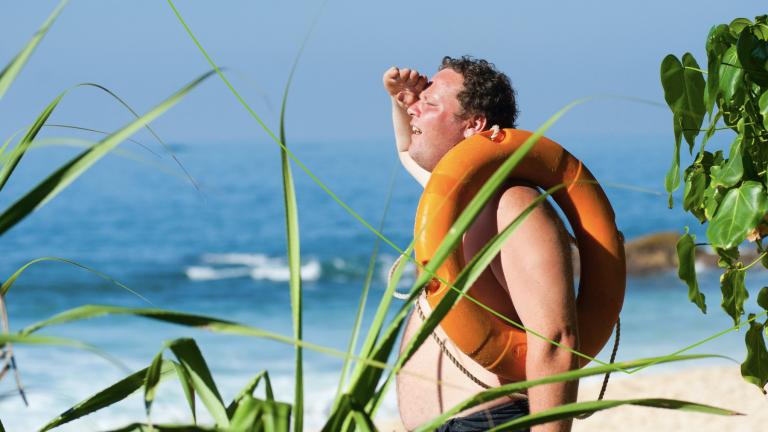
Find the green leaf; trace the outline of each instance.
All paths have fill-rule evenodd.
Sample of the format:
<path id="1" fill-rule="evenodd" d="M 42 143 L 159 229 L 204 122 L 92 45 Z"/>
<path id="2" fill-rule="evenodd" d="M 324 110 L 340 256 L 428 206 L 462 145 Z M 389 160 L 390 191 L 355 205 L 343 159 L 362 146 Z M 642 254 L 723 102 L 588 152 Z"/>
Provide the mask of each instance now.
<path id="1" fill-rule="evenodd" d="M 701 146 L 703 150 L 707 143 L 715 133 L 717 129 L 717 125 L 718 121 L 722 118 L 722 111 L 718 111 L 711 121 L 706 131 L 702 140 Z"/>
<path id="2" fill-rule="evenodd" d="M 165 346 L 154 358 L 147 370 L 144 387 L 145 389 L 144 397 L 146 414 L 149 419 L 150 416 L 151 406 L 155 396 L 157 385 L 159 384 L 163 365 L 163 354 L 162 356 Z"/>
<path id="3" fill-rule="evenodd" d="M 739 268 L 734 269 L 732 268 L 727 270 L 720 278 L 722 295 L 723 295 L 722 303 L 722 307 L 728 315 L 733 318 L 735 326 L 739 324 L 741 316 L 744 312 L 743 305 L 748 296 L 748 292 L 744 283 L 746 272 Z"/>
<path id="4" fill-rule="evenodd" d="M 213 74 L 213 70 L 202 75 L 165 100 L 147 113 L 136 119 L 71 160 L 56 171 L 4 211 L 0 216 L 0 235 L 5 232 L 37 208 L 41 207 L 65 188 L 95 163 L 135 132 L 161 115 L 178 102 L 190 91 Z"/>
<path id="5" fill-rule="evenodd" d="M 719 71 L 719 90 L 725 100 L 726 103 L 730 103 L 736 100 L 736 104 L 740 106 L 739 100 L 743 99 L 744 87 L 744 71 L 739 61 L 736 46 L 732 46 L 726 50 L 723 56 Z"/>
<path id="6" fill-rule="evenodd" d="M 719 93 L 719 72 L 722 56 L 735 39 L 731 36 L 727 25 L 722 24 L 712 27 L 707 38 L 706 49 L 708 58 L 707 91 L 706 104 L 707 112 L 711 115 L 715 103 Z"/>
<path id="7" fill-rule="evenodd" d="M 677 126 L 679 122 L 679 116 L 673 113 L 674 133 L 674 138 L 675 138 L 672 163 L 665 177 L 665 189 L 668 193 L 668 206 L 671 210 L 673 206 L 673 198 L 672 193 L 679 187 L 680 181 L 679 164 L 680 166 L 680 148 L 682 137 L 682 135 L 679 127 Z"/>
<path id="8" fill-rule="evenodd" d="M 742 160 L 743 139 L 743 135 L 738 135 L 732 144 L 731 143 L 729 158 L 724 165 L 711 167 L 712 187 L 721 186 L 729 188 L 735 185 L 741 180 L 744 173 L 743 158 Z"/>
<path id="9" fill-rule="evenodd" d="M 738 246 L 734 246 L 730 248 L 715 248 L 715 251 L 719 258 L 717 263 L 720 268 L 727 268 L 736 266 L 737 261 L 740 259 L 740 252 Z"/>
<path id="10" fill-rule="evenodd" d="M 729 248 L 740 244 L 751 230 L 755 228 L 766 212 L 766 196 L 762 184 L 754 181 L 745 181 L 740 187 L 729 190 L 717 210 L 706 231 L 710 243 L 716 247 Z"/>
<path id="11" fill-rule="evenodd" d="M 746 18 L 737 18 L 732 20 L 729 26 L 732 35 L 736 38 L 738 38 L 742 31 L 747 27 L 752 25 L 752 21 Z"/>
<path id="12" fill-rule="evenodd" d="M 701 311 L 706 314 L 706 307 L 704 294 L 700 292 L 695 271 L 695 236 L 690 235 L 686 226 L 686 232 L 681 237 L 677 243 L 676 247 L 679 265 L 678 270 L 678 277 L 688 285 L 689 289 L 689 300 L 698 306 Z"/>
<path id="13" fill-rule="evenodd" d="M 711 221 L 713 219 L 718 207 L 724 196 L 722 192 L 718 188 L 710 186 L 704 191 L 704 213 L 706 218 Z"/>
<path id="14" fill-rule="evenodd" d="M 760 98 L 758 104 L 759 102 L 760 113 L 763 119 L 763 127 L 768 130 L 768 89 L 762 93 Z"/>
<path id="15" fill-rule="evenodd" d="M 739 60 L 743 67 L 747 76 L 754 82 L 763 87 L 768 86 L 768 42 L 761 40 L 753 34 L 749 27 L 742 30 L 737 43 L 737 52 Z"/>
<path id="16" fill-rule="evenodd" d="M 128 376 L 107 388 L 97 393 L 72 407 L 52 420 L 41 429 L 41 432 L 46 431 L 84 416 L 90 414 L 124 399 L 139 389 L 144 385 L 147 372 L 149 368 L 145 368 Z M 171 361 L 163 361 L 160 374 L 164 376 L 173 372 L 173 367 Z"/>
<path id="17" fill-rule="evenodd" d="M 2 98 L 23 67 L 26 63 L 35 49 L 43 38 L 47 33 L 52 25 L 68 2 L 68 0 L 63 0 L 57 6 L 46 20 L 39 30 L 35 34 L 25 46 L 14 58 L 0 73 L 0 100 Z"/>
<path id="18" fill-rule="evenodd" d="M 760 388 L 764 395 L 767 393 L 765 387 L 768 382 L 768 353 L 763 335 L 763 330 L 764 326 L 754 320 L 754 315 L 750 314 L 749 319 L 751 319 L 750 326 L 746 333 L 745 340 L 747 348 L 747 356 L 744 362 L 741 366 L 741 372 L 744 379 Z"/>
<path id="19" fill-rule="evenodd" d="M 665 95 L 665 100 L 678 120 L 674 125 L 676 130 L 680 130 L 688 145 L 691 153 L 694 145 L 695 138 L 698 134 L 702 124 L 705 113 L 704 96 L 705 81 L 698 65 L 691 53 L 685 53 L 681 62 L 673 55 L 666 56 L 661 65 L 661 80 Z"/>
<path id="20" fill-rule="evenodd" d="M 201 401 L 206 407 L 218 426 L 223 427 L 229 426 L 229 420 L 223 402 L 203 356 L 194 340 L 187 338 L 180 338 L 170 343 L 169 347 L 176 357 L 178 361 L 185 369 L 191 378 L 193 387 L 199 396 Z"/>
<path id="21" fill-rule="evenodd" d="M 759 292 L 757 298 L 757 304 L 761 307 L 767 311 L 768 311 L 768 287 L 763 287 Z"/>
<path id="22" fill-rule="evenodd" d="M 683 195 L 683 206 L 684 210 L 695 211 L 700 208 L 704 200 L 704 193 L 707 187 L 707 177 L 703 168 L 700 167 L 692 170 L 686 175 L 686 180 Z"/>

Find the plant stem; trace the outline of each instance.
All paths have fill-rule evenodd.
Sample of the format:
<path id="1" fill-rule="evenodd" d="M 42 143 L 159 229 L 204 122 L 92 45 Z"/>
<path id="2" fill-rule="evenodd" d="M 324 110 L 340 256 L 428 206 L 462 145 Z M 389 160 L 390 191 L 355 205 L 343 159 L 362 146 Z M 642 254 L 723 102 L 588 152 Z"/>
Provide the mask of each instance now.
<path id="1" fill-rule="evenodd" d="M 746 271 L 762 260 L 768 253 L 768 251 L 764 252 L 753 261 L 753 262 L 746 266 L 738 270 L 741 271 Z"/>

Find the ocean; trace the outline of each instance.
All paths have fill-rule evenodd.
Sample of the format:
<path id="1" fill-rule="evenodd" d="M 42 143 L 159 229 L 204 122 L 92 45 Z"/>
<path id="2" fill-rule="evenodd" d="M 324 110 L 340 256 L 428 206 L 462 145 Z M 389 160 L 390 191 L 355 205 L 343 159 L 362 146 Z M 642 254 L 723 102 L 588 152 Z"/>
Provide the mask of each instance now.
<path id="1" fill-rule="evenodd" d="M 73 260 L 112 277 L 144 296 L 156 307 L 215 316 L 283 334 L 292 335 L 280 164 L 277 146 L 266 137 L 238 143 L 175 143 L 170 147 L 200 187 L 196 190 L 165 151 L 143 134 L 135 137 L 155 153 L 127 141 L 121 147 L 128 154 L 108 156 L 58 197 L 0 238 L 0 276 L 5 279 L 30 259 L 52 256 Z M 294 164 L 300 225 L 304 298 L 304 340 L 329 347 L 346 350 L 375 236 L 313 182 L 307 174 Z M 278 398 L 290 402 L 293 394 L 293 346 L 263 339 L 227 336 L 125 316 L 100 318 L 53 327 L 40 334 L 80 339 L 119 359 L 131 372 L 147 366 L 166 340 L 191 336 L 198 342 L 226 402 L 231 399 L 250 378 L 268 369 Z M 671 136 L 555 137 L 587 164 L 606 189 L 616 211 L 618 225 L 628 239 L 669 229 L 680 232 L 686 224 L 704 240 L 702 228 L 678 206 L 669 211 L 662 185 L 671 155 Z M 392 195 L 382 233 L 402 249 L 411 241 L 413 217 L 421 188 L 399 168 L 391 141 L 291 143 L 296 156 L 341 199 L 374 227 L 380 226 L 391 183 Z M 687 300 L 687 288 L 672 271 L 628 279 L 618 360 L 669 354 L 732 326 L 731 320 L 720 309 L 719 272 L 703 268 L 698 275 L 710 309 L 706 316 Z M 13 349 L 30 406 L 25 407 L 9 374 L 0 383 L 0 417 L 7 431 L 35 430 L 72 405 L 129 373 L 91 352 L 70 348 L 16 345 Z M 148 308 L 146 301 L 85 270 L 59 262 L 41 262 L 28 269 L 13 286 L 6 299 L 11 327 L 14 331 L 70 308 L 90 303 Z M 305 355 L 306 430 L 318 430 L 326 419 L 336 388 L 342 360 L 308 350 Z M 76 152 L 59 146 L 36 149 L 25 158 L 0 197 L 2 209 Z M 142 395 L 138 394 L 114 406 L 60 428 L 64 431 L 88 431 L 112 428 L 145 419 Z M 178 384 L 170 380 L 159 387 L 152 420 L 187 422 L 191 419 Z M 365 317 L 368 324 L 384 289 L 387 270 L 398 254 L 389 246 L 382 243 Z M 723 335 L 690 352 L 725 354 L 742 361 L 744 330 Z M 766 272 L 760 270 L 749 273 L 746 284 L 753 289 L 747 310 L 754 310 L 755 289 L 768 284 Z M 390 394 L 379 415 L 383 418 L 397 417 L 394 395 Z M 655 367 L 642 373 L 668 368 L 685 368 L 708 363 L 697 361 Z M 597 357 L 607 360 L 611 344 Z M 413 281 L 412 270 L 402 283 Z"/>

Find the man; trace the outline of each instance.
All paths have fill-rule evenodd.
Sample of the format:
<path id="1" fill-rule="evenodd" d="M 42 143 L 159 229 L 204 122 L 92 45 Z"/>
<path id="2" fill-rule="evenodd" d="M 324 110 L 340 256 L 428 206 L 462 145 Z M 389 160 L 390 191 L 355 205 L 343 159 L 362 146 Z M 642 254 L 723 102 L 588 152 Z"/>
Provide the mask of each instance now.
<path id="1" fill-rule="evenodd" d="M 441 157 L 463 139 L 496 125 L 502 128 L 514 127 L 517 113 L 514 92 L 507 77 L 486 61 L 465 57 L 455 59 L 445 56 L 439 71 L 429 80 L 414 70 L 392 67 L 383 75 L 383 83 L 392 100 L 393 122 L 399 156 L 406 170 L 424 187 Z M 500 253 L 473 286 L 472 295 L 484 304 L 544 336 L 565 346 L 577 349 L 578 340 L 570 249 L 567 232 L 558 216 L 548 203 L 537 207 L 506 241 Z M 406 428 L 412 429 L 487 387 L 494 387 L 505 383 L 502 378 L 488 371 L 456 348 L 439 326 L 403 368 L 407 373 L 398 374 L 397 390 L 400 415 Z M 441 430 L 483 430 L 521 416 L 575 401 L 578 382 L 534 386 L 525 394 L 510 395 L 462 412 L 443 426 Z M 540 193 L 532 186 L 519 183 L 501 189 L 480 214 L 463 238 L 465 260 L 469 261 L 491 238 L 515 219 Z M 576 357 L 570 352 L 529 333 L 527 338 L 526 373 L 528 379 L 535 379 L 576 368 Z M 431 310 L 423 296 L 407 322 L 403 338 L 403 346 L 413 335 Z M 559 421 L 533 427 L 534 432 L 570 431 L 571 421 Z"/>

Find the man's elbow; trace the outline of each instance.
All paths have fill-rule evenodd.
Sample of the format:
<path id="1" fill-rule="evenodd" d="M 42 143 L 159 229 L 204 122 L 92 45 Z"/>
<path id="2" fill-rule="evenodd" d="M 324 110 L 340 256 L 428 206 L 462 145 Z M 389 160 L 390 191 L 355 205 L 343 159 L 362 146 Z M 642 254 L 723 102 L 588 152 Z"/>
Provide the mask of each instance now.
<path id="1" fill-rule="evenodd" d="M 549 370 L 553 373 L 567 370 L 574 369 L 578 363 L 578 355 L 574 352 L 578 350 L 579 342 L 578 331 L 574 328 L 563 327 L 565 328 L 548 331 L 541 334 L 544 338 L 529 334 L 528 343 L 527 364 L 535 369 L 542 369 Z"/>

